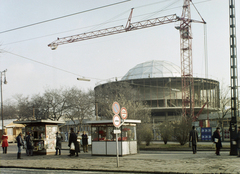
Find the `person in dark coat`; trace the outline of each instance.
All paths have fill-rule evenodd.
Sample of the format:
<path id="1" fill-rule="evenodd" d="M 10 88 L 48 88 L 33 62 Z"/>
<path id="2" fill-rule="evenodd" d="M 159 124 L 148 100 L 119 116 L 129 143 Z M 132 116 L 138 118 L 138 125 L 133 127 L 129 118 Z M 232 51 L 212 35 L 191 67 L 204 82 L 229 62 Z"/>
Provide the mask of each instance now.
<path id="1" fill-rule="evenodd" d="M 21 156 L 21 149 L 24 144 L 23 141 L 22 137 L 22 133 L 19 133 L 19 134 L 16 139 L 17 143 L 18 151 L 17 155 L 17 159 L 22 159 Z"/>
<path id="2" fill-rule="evenodd" d="M 61 146 L 62 142 L 62 137 L 57 131 L 56 136 L 56 154 L 55 154 L 56 156 L 59 152 L 59 155 L 61 155 L 61 151 L 62 145 Z"/>
<path id="3" fill-rule="evenodd" d="M 189 138 L 189 142 L 191 142 L 193 154 L 196 154 L 197 152 L 197 147 L 198 137 L 198 133 L 195 128 L 195 126 L 192 126 L 192 130 L 190 132 Z"/>
<path id="4" fill-rule="evenodd" d="M 234 139 L 237 143 L 238 157 L 240 157 L 240 127 L 238 127 L 238 132 L 236 138 Z"/>
<path id="5" fill-rule="evenodd" d="M 215 151 L 216 155 L 220 155 L 220 150 L 222 147 L 222 145 L 220 133 L 220 128 L 218 127 L 217 126 L 216 131 L 215 130 L 212 137 L 212 141 L 216 144 L 216 153 Z"/>
<path id="6" fill-rule="evenodd" d="M 79 148 L 79 144 L 77 142 L 77 136 L 74 132 L 73 128 L 71 128 L 71 132 L 69 138 L 69 142 L 68 146 L 70 147 L 70 155 L 68 156 L 74 156 L 75 152 L 76 154 L 76 158 L 78 156 Z M 71 149 L 71 145 L 73 142 L 74 146 L 74 149 Z"/>
<path id="7" fill-rule="evenodd" d="M 32 157 L 33 155 L 33 138 L 29 132 L 27 132 L 26 140 L 27 148 L 27 156 L 31 155 Z"/>
<path id="8" fill-rule="evenodd" d="M 86 152 L 88 152 L 88 136 L 85 131 L 84 131 L 82 135 L 82 142 L 84 154 Z"/>

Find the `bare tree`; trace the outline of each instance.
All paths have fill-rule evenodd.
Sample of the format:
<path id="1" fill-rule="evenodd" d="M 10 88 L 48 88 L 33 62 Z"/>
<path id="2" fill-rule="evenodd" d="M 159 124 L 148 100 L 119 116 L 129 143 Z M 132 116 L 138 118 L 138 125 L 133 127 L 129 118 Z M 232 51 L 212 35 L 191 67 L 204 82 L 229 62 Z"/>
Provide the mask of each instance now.
<path id="1" fill-rule="evenodd" d="M 222 125 L 223 121 L 228 113 L 231 111 L 231 104 L 230 91 L 228 86 L 224 87 L 222 84 L 221 88 L 220 97 L 220 112 L 218 112 L 218 115 L 219 125 L 222 129 Z"/>
<path id="2" fill-rule="evenodd" d="M 111 119 L 114 115 L 113 111 L 112 110 L 112 106 L 113 102 L 117 101 L 119 103 L 120 107 L 124 107 L 127 109 L 128 115 L 128 119 L 134 119 L 141 120 L 141 125 L 137 125 L 138 145 L 142 141 L 146 141 L 147 146 L 150 142 L 149 139 L 152 139 L 152 124 L 150 121 L 151 115 L 151 111 L 148 106 L 144 102 L 139 99 L 139 92 L 128 83 L 126 82 L 116 82 L 114 83 L 108 83 L 101 86 L 96 87 L 95 90 L 96 101 L 98 105 L 98 112 L 102 119 Z"/>
<path id="3" fill-rule="evenodd" d="M 28 120 L 32 119 L 33 114 L 32 105 L 28 96 L 26 97 L 21 96 L 23 95 L 16 95 L 15 98 L 16 99 L 18 104 L 17 105 L 17 118 L 20 120 Z"/>
<path id="4" fill-rule="evenodd" d="M 17 107 L 16 105 L 13 101 L 7 100 L 5 102 L 4 100 L 3 111 L 4 119 L 13 119 L 17 118 Z"/>
<path id="5" fill-rule="evenodd" d="M 35 94 L 37 95 L 33 95 L 31 99 L 31 103 L 33 108 L 33 114 L 36 119 L 47 119 L 49 114 L 49 109 L 48 102 L 45 101 L 44 97 L 39 94 Z"/>
<path id="6" fill-rule="evenodd" d="M 114 83 L 108 83 L 99 87 L 95 88 L 96 101 L 98 105 L 98 115 L 104 118 L 112 119 L 113 115 L 112 106 L 113 102 L 117 101 L 120 105 L 120 107 L 124 107 L 127 109 L 128 113 L 128 118 L 133 119 L 139 119 L 143 121 L 141 122 L 149 123 L 150 121 L 151 112 L 147 105 L 139 99 L 138 91 L 132 87 L 129 83 L 125 82 L 118 82 Z"/>
<path id="7" fill-rule="evenodd" d="M 60 89 L 49 89 L 45 90 L 44 94 L 43 95 L 43 99 L 45 103 L 46 104 L 44 104 L 47 110 L 46 112 L 47 114 L 47 118 L 51 120 L 56 120 L 58 121 L 64 114 L 65 116 L 66 106 L 66 98 L 63 88 L 58 88 Z"/>
<path id="8" fill-rule="evenodd" d="M 81 129 L 83 123 L 83 119 L 85 119 L 90 118 L 94 116 L 94 104 L 95 100 L 94 95 L 94 91 L 90 90 L 87 92 L 85 92 L 75 87 L 65 91 L 66 103 L 66 117 L 72 120 L 75 124 L 75 125 L 79 125 Z"/>

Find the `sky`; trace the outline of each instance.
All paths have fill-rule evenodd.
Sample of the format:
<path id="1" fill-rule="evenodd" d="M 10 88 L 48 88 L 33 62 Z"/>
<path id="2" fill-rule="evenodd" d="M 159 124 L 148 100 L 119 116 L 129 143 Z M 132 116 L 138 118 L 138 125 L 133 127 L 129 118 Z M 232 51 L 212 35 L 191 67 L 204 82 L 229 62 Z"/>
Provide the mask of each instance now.
<path id="1" fill-rule="evenodd" d="M 183 0 L 71 0 L 0 0 L 0 53 L 0 71 L 7 69 L 6 75 L 8 83 L 3 85 L 3 100 L 13 100 L 15 95 L 31 96 L 35 94 L 41 94 L 47 89 L 53 89 L 66 88 L 75 86 L 83 90 L 93 89 L 97 85 L 111 81 L 116 78 L 120 80 L 129 70 L 138 64 L 148 61 L 155 60 L 164 60 L 180 66 L 180 38 L 179 31 L 175 29 L 176 23 L 172 23 L 125 33 L 68 44 L 61 45 L 55 50 L 51 50 L 47 45 L 58 38 L 74 35 L 120 25 L 126 25 L 127 20 L 132 7 L 133 9 L 132 22 L 135 22 L 167 15 L 176 14 L 181 17 Z M 230 86 L 229 17 L 229 0 L 194 0 L 192 1 L 202 17 L 208 23 L 205 25 L 198 23 L 192 23 L 192 28 L 193 38 L 192 42 L 193 52 L 193 73 L 194 77 L 206 77 L 219 81 L 221 86 Z M 240 43 L 240 2 L 236 0 L 236 12 L 237 42 Z M 193 6 L 191 6 L 191 18 L 200 21 L 201 18 Z M 205 74 L 205 60 L 204 47 L 207 47 L 207 53 L 208 75 Z M 77 80 L 78 77 L 90 79 L 90 82 Z M 204 44 L 204 26 L 207 39 L 207 44 Z M 50 20 L 68 15 L 71 14 L 76 14 L 55 20 Z M 237 50 L 239 50 L 240 45 L 238 43 Z"/>

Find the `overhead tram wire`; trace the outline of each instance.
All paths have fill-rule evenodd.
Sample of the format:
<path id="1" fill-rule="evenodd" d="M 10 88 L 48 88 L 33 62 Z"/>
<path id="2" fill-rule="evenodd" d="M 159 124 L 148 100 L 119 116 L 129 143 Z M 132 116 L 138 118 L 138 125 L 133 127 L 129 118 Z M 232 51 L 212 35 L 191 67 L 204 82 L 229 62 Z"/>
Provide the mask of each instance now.
<path id="1" fill-rule="evenodd" d="M 101 26 L 105 24 L 113 23 L 114 22 L 127 20 L 125 18 L 123 19 L 121 19 L 108 22 L 105 22 L 94 25 L 84 27 L 70 30 L 65 31 L 51 34 L 37 37 L 23 40 L 12 42 L 11 42 L 4 44 L 1 45 L 8 45 L 24 42 L 47 37 L 56 35 L 69 32 L 74 31 L 80 30 L 86 28 Z M 134 16 L 134 18 L 135 18 L 148 15 L 152 16 L 154 16 L 152 15 L 157 13 L 155 12 L 151 13 L 150 13 Z M 164 10 L 160 10 L 162 11 L 161 12 L 170 10 L 178 8 L 180 8 L 183 6 L 176 6 L 178 7 L 168 8 Z M 140 6 L 134 8 L 140 8 L 153 5 L 157 3 L 153 3 L 145 6 Z M 197 2 L 194 4 L 204 3 L 209 1 L 213 1 L 211 0 L 206 0 L 204 1 Z M 162 3 L 163 1 L 159 2 L 158 3 Z M 158 14 L 160 11 L 157 12 Z M 125 13 L 124 11 L 122 14 Z"/>
<path id="2" fill-rule="evenodd" d="M 101 79 L 90 77 L 88 77 L 77 74 L 70 71 L 65 70 L 60 68 L 54 67 L 56 66 L 49 65 L 45 63 L 31 59 L 32 58 L 28 58 L 24 56 L 22 56 L 18 54 L 14 53 L 4 50 L 0 49 L 0 52 L 4 53 L 4 52 L 18 57 L 34 62 L 48 67 L 62 71 L 73 75 L 79 76 L 85 78 L 97 80 L 103 80 Z"/>
<path id="3" fill-rule="evenodd" d="M 96 10 L 103 8 L 109 7 L 112 6 L 123 3 L 131 1 L 132 0 L 127 0 L 119 2 L 111 4 L 110 4 L 103 6 L 98 7 L 91 9 L 75 13 L 67 15 L 66 15 L 59 17 L 47 20 L 46 20 L 39 22 L 23 26 L 7 30 L 3 31 L 0 32 L 0 34 L 1 34 L 17 30 L 29 27 L 36 25 L 38 25 L 44 23 L 50 22 L 56 20 L 68 17 L 76 15 L 83 13 L 84 13 Z"/>
<path id="4" fill-rule="evenodd" d="M 155 12 L 151 15 L 146 17 L 145 19 L 147 19 L 163 11 L 174 4 L 180 0 L 176 0 L 172 3 L 170 3 L 170 4 Z"/>

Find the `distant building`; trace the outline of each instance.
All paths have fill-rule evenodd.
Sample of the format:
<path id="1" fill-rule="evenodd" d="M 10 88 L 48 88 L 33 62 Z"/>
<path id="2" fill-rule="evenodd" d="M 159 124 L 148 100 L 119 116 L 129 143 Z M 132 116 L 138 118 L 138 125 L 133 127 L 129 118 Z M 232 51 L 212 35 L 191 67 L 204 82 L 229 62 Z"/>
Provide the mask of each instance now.
<path id="1" fill-rule="evenodd" d="M 110 83 L 114 83 L 127 82 L 138 91 L 141 100 L 147 102 L 151 109 L 152 115 L 152 121 L 155 123 L 161 122 L 165 120 L 173 120 L 177 118 L 181 117 L 182 107 L 182 88 L 181 83 L 182 83 L 180 67 L 168 61 L 152 60 L 137 65 L 128 71 L 123 78 L 119 81 L 107 82 Z M 220 106 L 219 87 L 219 82 L 213 79 L 194 77 L 194 91 L 193 95 L 195 100 L 194 107 L 194 114 L 196 115 L 207 101 L 208 99 L 208 107 L 205 107 L 202 112 L 203 114 L 207 112 L 217 112 Z M 96 86 L 94 90 L 97 94 L 99 87 L 103 88 L 106 83 Z"/>

